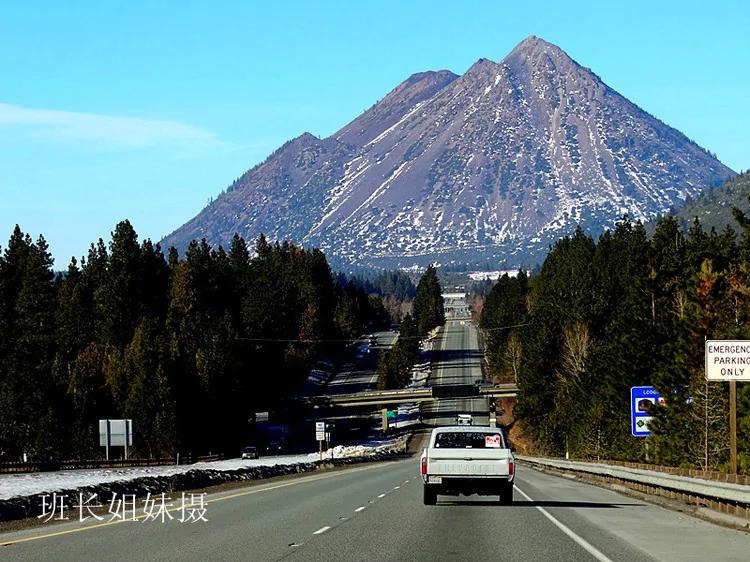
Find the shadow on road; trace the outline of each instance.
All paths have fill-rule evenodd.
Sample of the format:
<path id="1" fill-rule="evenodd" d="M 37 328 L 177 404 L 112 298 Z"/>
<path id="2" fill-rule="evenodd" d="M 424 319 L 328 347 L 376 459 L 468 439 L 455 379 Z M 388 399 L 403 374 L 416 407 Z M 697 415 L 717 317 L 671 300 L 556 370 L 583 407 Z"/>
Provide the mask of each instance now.
<path id="1" fill-rule="evenodd" d="M 614 509 L 618 509 L 626 507 L 646 507 L 646 504 L 634 503 L 609 503 L 570 501 L 541 500 L 537 501 L 515 500 L 512 505 L 514 507 L 536 507 L 557 508 Z M 481 501 L 451 500 L 444 500 L 438 499 L 438 505 L 444 505 L 481 506 L 498 506 L 500 505 L 497 501 L 479 500 Z"/>
<path id="2" fill-rule="evenodd" d="M 480 360 L 482 357 L 482 352 L 478 350 L 462 350 L 448 349 L 446 350 L 433 350 L 431 357 L 433 364 L 438 363 L 472 360 Z"/>

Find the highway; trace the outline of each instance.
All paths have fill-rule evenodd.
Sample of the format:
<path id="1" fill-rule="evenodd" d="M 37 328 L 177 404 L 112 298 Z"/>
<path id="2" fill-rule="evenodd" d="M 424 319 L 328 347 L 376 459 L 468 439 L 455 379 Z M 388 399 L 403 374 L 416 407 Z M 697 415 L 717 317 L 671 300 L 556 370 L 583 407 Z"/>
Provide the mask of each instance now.
<path id="1" fill-rule="evenodd" d="M 149 560 L 171 561 L 240 560 L 550 560 L 610 560 L 617 561 L 666 560 L 748 560 L 750 534 L 719 527 L 603 488 L 518 467 L 515 505 L 501 506 L 483 497 L 440 497 L 437 506 L 423 506 L 417 458 L 289 479 L 208 495 L 204 522 L 180 523 L 176 520 L 99 523 L 82 527 L 79 523 L 65 523 L 0 535 L 0 559 L 12 561 Z"/>
<path id="2" fill-rule="evenodd" d="M 482 379 L 481 364 L 481 354 L 478 343 L 476 327 L 467 320 L 448 320 L 441 331 L 440 338 L 433 353 L 433 371 L 428 383 L 433 386 L 452 384 L 472 384 L 478 379 Z M 428 425 L 449 425 L 455 423 L 456 415 L 460 413 L 472 414 L 475 425 L 486 425 L 490 422 L 487 398 L 452 398 L 450 399 L 440 399 L 424 405 L 422 411 L 424 423 Z"/>
<path id="3" fill-rule="evenodd" d="M 517 472 L 514 505 L 500 506 L 493 497 L 439 497 L 437 506 L 424 506 L 417 457 L 265 482 L 206 495 L 205 521 L 179 523 L 180 511 L 172 507 L 160 520 L 144 520 L 142 506 L 136 510 L 137 521 L 111 521 L 109 513 L 101 523 L 92 519 L 80 524 L 77 512 L 69 513 L 71 520 L 24 530 L 0 533 L 0 559 L 12 561 L 151 560 L 167 561 L 242 560 L 376 560 L 459 560 L 632 561 L 749 560 L 750 534 L 714 525 L 656 505 L 574 479 L 552 476 L 519 464 Z M 432 384 L 472 382 L 481 376 L 475 329 L 468 322 L 448 321 L 439 343 Z M 446 399 L 425 406 L 426 422 L 451 425 L 457 412 L 471 412 L 478 424 L 487 423 L 486 399 Z"/>
<path id="4" fill-rule="evenodd" d="M 377 383 L 377 357 L 379 351 L 390 349 L 398 338 L 398 332 L 382 331 L 373 333 L 377 343 L 368 347 L 370 352 L 363 354 L 358 361 L 345 364 L 342 368 L 335 373 L 321 393 L 333 395 L 375 390 Z"/>
<path id="5" fill-rule="evenodd" d="M 377 364 L 379 353 L 392 347 L 398 338 L 398 332 L 386 331 L 373 332 L 376 342 L 370 346 L 364 339 L 357 347 L 356 355 L 349 361 L 336 370 L 328 382 L 317 392 L 330 396 L 336 396 L 377 390 Z M 337 429 L 335 435 L 337 441 L 341 439 L 362 438 L 361 431 L 369 432 L 381 423 L 380 410 L 371 405 L 352 408 L 326 409 L 316 410 L 314 421 L 324 420 L 335 423 Z"/>

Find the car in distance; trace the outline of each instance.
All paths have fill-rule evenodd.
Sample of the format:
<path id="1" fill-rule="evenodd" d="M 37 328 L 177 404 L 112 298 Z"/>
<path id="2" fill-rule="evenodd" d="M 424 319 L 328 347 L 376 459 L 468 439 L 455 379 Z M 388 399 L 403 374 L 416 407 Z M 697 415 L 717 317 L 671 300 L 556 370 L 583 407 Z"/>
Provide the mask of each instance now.
<path id="1" fill-rule="evenodd" d="M 482 426 L 454 426 L 436 428 L 431 433 L 427 447 L 423 450 L 420 462 L 420 470 L 423 483 L 423 501 L 425 505 L 436 505 L 438 495 L 497 495 L 501 504 L 511 504 L 513 500 L 513 489 L 515 474 L 515 458 L 502 429 Z"/>
<path id="2" fill-rule="evenodd" d="M 456 424 L 460 426 L 467 426 L 472 425 L 473 421 L 473 419 L 471 415 L 467 414 L 458 414 L 456 418 Z"/>
<path id="3" fill-rule="evenodd" d="M 264 450 L 264 454 L 269 455 L 277 455 L 281 454 L 284 450 L 283 444 L 279 441 L 270 441 L 265 445 Z"/>
<path id="4" fill-rule="evenodd" d="M 256 446 L 247 446 L 242 450 L 241 457 L 243 459 L 258 459 L 259 455 Z"/>

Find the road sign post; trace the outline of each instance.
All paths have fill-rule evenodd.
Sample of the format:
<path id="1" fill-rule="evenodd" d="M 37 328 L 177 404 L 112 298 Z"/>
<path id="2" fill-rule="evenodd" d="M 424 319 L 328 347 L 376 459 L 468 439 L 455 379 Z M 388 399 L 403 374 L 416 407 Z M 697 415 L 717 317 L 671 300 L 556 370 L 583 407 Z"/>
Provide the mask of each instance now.
<path id="1" fill-rule="evenodd" d="M 705 345 L 705 376 L 707 381 L 729 381 L 729 394 L 730 410 L 729 414 L 730 438 L 730 455 L 731 473 L 736 475 L 737 471 L 736 381 L 750 381 L 750 340 L 706 340 Z"/>
<path id="2" fill-rule="evenodd" d="M 316 439 L 319 444 L 319 460 L 323 461 L 322 460 L 322 446 L 326 436 L 325 434 L 326 426 L 325 422 L 319 421 L 316 424 Z"/>
<path id="3" fill-rule="evenodd" d="M 736 381 L 732 379 L 729 383 L 730 409 L 730 461 L 732 474 L 737 474 L 737 435 L 736 412 Z"/>

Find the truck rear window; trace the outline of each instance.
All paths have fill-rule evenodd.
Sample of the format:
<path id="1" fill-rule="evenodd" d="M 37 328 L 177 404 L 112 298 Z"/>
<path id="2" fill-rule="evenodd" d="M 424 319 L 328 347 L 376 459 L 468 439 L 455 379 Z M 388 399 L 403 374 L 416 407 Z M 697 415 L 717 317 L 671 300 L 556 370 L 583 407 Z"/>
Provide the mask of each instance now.
<path id="1" fill-rule="evenodd" d="M 479 449 L 492 447 L 497 448 L 496 440 L 499 436 L 500 448 L 506 448 L 504 439 L 501 433 L 493 432 L 442 432 L 437 434 L 434 447 L 437 448 L 477 448 Z M 490 437 L 489 441 L 486 437 Z"/>

